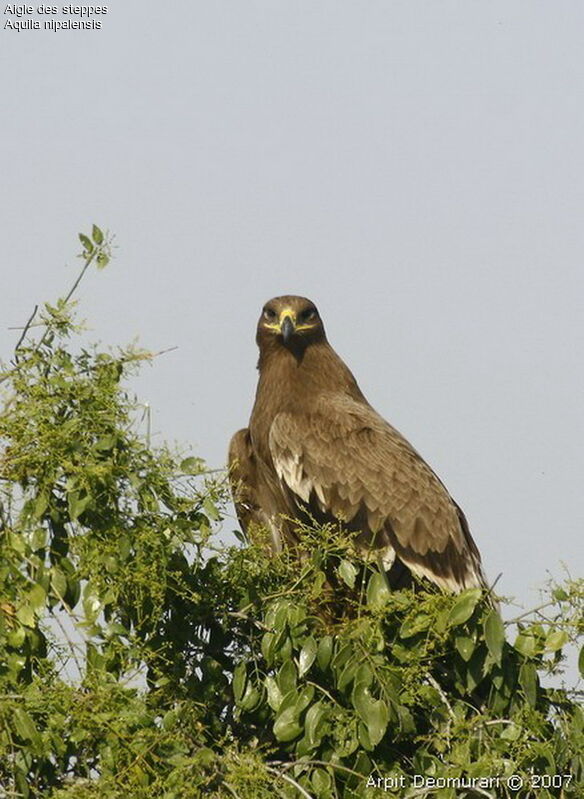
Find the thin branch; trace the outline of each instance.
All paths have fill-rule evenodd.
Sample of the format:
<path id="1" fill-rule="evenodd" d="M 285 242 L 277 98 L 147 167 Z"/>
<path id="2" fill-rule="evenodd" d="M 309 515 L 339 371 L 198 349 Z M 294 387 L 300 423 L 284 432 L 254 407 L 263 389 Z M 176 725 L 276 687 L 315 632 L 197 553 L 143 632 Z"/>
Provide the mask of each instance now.
<path id="1" fill-rule="evenodd" d="M 297 789 L 301 795 L 307 799 L 314 799 L 299 783 L 289 776 L 280 772 L 274 768 L 267 767 L 268 772 L 272 773 L 282 780 L 287 782 Z"/>
<path id="2" fill-rule="evenodd" d="M 310 759 L 311 760 L 293 761 L 289 762 L 283 761 L 269 761 L 274 765 L 281 766 L 283 771 L 285 771 L 296 766 L 311 765 L 316 765 L 334 769 L 350 774 L 359 778 L 359 779 L 363 779 L 364 775 L 357 772 L 345 766 L 320 760 Z"/>
<path id="3" fill-rule="evenodd" d="M 25 329 L 26 325 L 12 325 L 7 327 L 7 330 L 21 331 Z M 30 328 L 41 327 L 45 327 L 46 323 L 42 321 L 37 321 L 30 325 Z"/>
<path id="4" fill-rule="evenodd" d="M 446 695 L 439 684 L 432 675 L 428 673 L 426 676 L 427 681 L 432 685 L 438 693 L 446 706 L 452 719 L 456 721 L 456 717 L 454 712 Z"/>
<path id="5" fill-rule="evenodd" d="M 150 354 L 150 358 L 154 358 L 159 356 L 176 350 L 179 349 L 178 345 L 174 345 L 174 346 L 169 347 Z"/>
<path id="6" fill-rule="evenodd" d="M 69 301 L 79 285 L 82 279 L 90 264 L 91 264 L 98 252 L 98 248 L 94 248 L 94 249 L 87 259 L 80 273 L 66 296 L 64 300 L 65 306 Z"/>
<path id="7" fill-rule="evenodd" d="M 242 799 L 228 782 L 224 780 L 223 785 L 235 799 Z"/>
<path id="8" fill-rule="evenodd" d="M 314 686 L 318 690 L 330 699 L 334 704 L 339 705 L 339 702 L 324 688 L 317 683 L 310 680 L 306 680 L 306 684 Z"/>
<path id="9" fill-rule="evenodd" d="M 552 600 L 551 600 L 525 612 L 514 618 L 504 621 L 505 625 L 509 625 L 517 622 L 526 617 L 530 615 L 538 612 L 556 603 Z"/>
<path id="10" fill-rule="evenodd" d="M 76 649 L 81 648 L 81 646 L 76 644 L 70 637 L 66 629 L 58 615 L 51 610 L 51 616 L 56 622 L 61 630 L 62 633 L 69 646 L 69 650 L 77 668 L 79 673 L 79 679 L 83 679 L 84 673 L 83 666 L 77 656 Z"/>
<path id="11" fill-rule="evenodd" d="M 20 337 L 15 347 L 15 358 L 18 363 L 18 351 L 24 340 L 28 331 L 29 330 L 38 310 L 38 305 L 39 304 L 35 305 L 31 315 L 30 316 L 23 329 Z"/>
<path id="12" fill-rule="evenodd" d="M 484 726 L 491 726 L 501 724 L 515 725 L 517 723 L 509 719 L 495 719 L 493 720 L 485 721 L 483 722 Z"/>
<path id="13" fill-rule="evenodd" d="M 83 267 L 66 296 L 64 300 L 64 305 L 67 304 L 76 290 L 90 265 L 94 260 L 101 248 L 95 247 L 92 253 L 86 259 Z M 32 358 L 46 341 L 51 331 L 51 327 L 49 326 L 34 348 L 31 355 L 26 361 L 22 362 L 23 365 L 32 359 Z M 13 370 L 11 370 L 0 376 L 0 384 L 9 379 Z M 30 325 L 27 324 L 14 351 L 18 349 Z M 16 370 L 20 367 L 21 363 L 17 361 Z M 35 305 L 35 315 L 37 308 Z M 30 322 L 34 317 L 31 317 Z"/>
<path id="14" fill-rule="evenodd" d="M 495 587 L 501 578 L 503 573 L 499 573 L 487 590 L 487 598 L 492 600 L 495 609 L 499 610 L 499 603 L 494 595 L 494 591 Z"/>

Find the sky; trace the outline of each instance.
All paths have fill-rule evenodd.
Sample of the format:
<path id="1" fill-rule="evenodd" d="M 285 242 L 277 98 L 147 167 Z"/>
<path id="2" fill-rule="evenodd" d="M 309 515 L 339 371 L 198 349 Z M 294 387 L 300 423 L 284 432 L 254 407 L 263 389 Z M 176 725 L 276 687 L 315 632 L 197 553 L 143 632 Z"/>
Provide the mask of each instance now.
<path id="1" fill-rule="evenodd" d="M 0 32 L 0 212 L 3 258 L 0 304 L 0 355 L 7 360 L 32 306 L 66 293 L 79 268 L 77 234 L 95 223 L 116 234 L 116 258 L 104 272 L 91 272 L 79 290 L 80 312 L 90 327 L 89 337 L 109 346 L 133 341 L 156 351 L 176 347 L 147 367 L 132 385 L 152 410 L 156 441 L 178 442 L 217 468 L 224 465 L 230 435 L 248 422 L 257 378 L 255 326 L 263 303 L 272 296 L 294 292 L 310 297 L 319 307 L 331 343 L 352 370 L 372 405 L 406 436 L 436 471 L 467 515 L 490 581 L 502 573 L 497 589 L 530 608 L 549 575 L 583 574 L 584 372 L 584 147 L 584 5 L 579 1 L 458 2 L 310 0 L 176 0 L 172 3 L 126 0 L 108 4 L 101 30 L 17 30 L 3 28 Z M 228 517 L 226 533 L 237 525 Z"/>

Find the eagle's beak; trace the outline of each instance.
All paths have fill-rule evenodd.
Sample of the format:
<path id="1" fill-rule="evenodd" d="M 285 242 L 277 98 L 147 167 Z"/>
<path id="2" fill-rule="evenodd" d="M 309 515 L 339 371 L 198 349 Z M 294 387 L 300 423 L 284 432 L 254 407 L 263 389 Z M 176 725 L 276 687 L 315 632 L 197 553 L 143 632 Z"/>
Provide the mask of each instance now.
<path id="1" fill-rule="evenodd" d="M 294 318 L 290 312 L 286 311 L 287 312 L 283 312 L 280 318 L 280 331 L 283 338 L 284 343 L 287 344 L 290 339 L 295 331 L 295 322 Z"/>

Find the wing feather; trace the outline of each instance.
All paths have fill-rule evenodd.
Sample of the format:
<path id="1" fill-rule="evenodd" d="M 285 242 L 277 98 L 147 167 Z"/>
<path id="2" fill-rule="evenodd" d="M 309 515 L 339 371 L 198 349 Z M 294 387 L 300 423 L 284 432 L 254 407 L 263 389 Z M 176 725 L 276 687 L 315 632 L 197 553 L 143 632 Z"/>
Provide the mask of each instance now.
<path id="1" fill-rule="evenodd" d="M 309 414 L 278 413 L 270 426 L 269 445 L 272 460 L 283 490 L 290 496 L 298 509 L 304 509 L 313 502 L 326 516 L 349 524 L 359 522 L 361 532 L 372 541 L 376 533 L 383 532 L 380 543 L 386 546 L 389 542 L 401 560 L 417 575 L 426 576 L 449 590 L 483 584 L 479 555 L 460 510 L 436 475 L 403 436 L 365 403 L 345 395 L 323 393 Z"/>

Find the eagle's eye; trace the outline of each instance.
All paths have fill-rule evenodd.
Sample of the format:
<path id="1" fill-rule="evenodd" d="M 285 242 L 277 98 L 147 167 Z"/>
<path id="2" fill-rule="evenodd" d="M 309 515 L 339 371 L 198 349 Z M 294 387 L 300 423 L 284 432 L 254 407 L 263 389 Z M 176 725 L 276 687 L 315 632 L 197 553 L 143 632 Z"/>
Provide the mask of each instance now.
<path id="1" fill-rule="evenodd" d="M 263 315 L 266 320 L 270 320 L 271 321 L 275 319 L 277 315 L 275 311 L 269 308 L 265 308 L 263 312 Z"/>
<path id="2" fill-rule="evenodd" d="M 317 314 L 316 309 L 310 308 L 301 312 L 300 317 L 301 321 L 306 322 L 312 321 L 316 318 Z"/>

